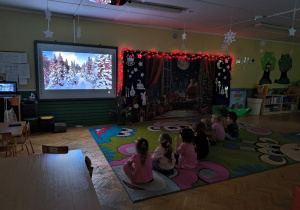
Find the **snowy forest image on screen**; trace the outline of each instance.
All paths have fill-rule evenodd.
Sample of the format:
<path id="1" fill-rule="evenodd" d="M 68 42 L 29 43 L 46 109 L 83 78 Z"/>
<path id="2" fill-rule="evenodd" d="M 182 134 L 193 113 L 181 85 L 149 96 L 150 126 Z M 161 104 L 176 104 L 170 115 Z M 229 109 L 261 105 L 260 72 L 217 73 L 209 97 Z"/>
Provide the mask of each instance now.
<path id="1" fill-rule="evenodd" d="M 70 89 L 112 89 L 112 55 L 108 54 L 88 53 L 69 52 L 51 51 L 43 51 L 43 62 L 44 80 L 44 84 L 45 90 Z"/>

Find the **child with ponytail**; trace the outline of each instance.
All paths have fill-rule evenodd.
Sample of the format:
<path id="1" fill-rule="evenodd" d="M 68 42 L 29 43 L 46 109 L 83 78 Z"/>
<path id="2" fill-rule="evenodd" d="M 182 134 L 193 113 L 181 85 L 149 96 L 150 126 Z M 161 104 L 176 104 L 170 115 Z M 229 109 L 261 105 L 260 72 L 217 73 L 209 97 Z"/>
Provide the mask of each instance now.
<path id="1" fill-rule="evenodd" d="M 148 152 L 148 146 L 149 148 L 148 142 L 146 139 L 139 137 L 135 142 L 135 147 L 136 153 L 132 155 L 132 157 L 124 164 L 123 169 L 126 174 L 131 180 L 134 183 L 145 183 L 149 182 L 153 180 L 153 176 L 152 167 L 151 157 Z"/>
<path id="2" fill-rule="evenodd" d="M 152 156 L 152 163 L 153 169 L 157 171 L 166 175 L 170 175 L 174 173 L 175 158 L 172 146 L 172 139 L 170 135 L 166 133 L 162 133 L 164 134 L 161 134 L 158 140 L 159 145 L 155 150 L 153 155 Z"/>

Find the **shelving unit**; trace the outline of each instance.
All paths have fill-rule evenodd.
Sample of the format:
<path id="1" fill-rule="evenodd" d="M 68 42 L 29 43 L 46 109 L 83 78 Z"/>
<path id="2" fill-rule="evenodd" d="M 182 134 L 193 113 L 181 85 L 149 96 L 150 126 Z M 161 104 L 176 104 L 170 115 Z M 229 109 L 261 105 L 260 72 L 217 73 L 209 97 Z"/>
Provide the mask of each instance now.
<path id="1" fill-rule="evenodd" d="M 255 95 L 259 98 L 262 98 L 263 100 L 261 108 L 261 115 L 271 114 L 288 113 L 293 112 L 300 111 L 299 104 L 299 95 L 295 94 L 289 95 L 279 95 L 274 94 L 270 95 Z"/>

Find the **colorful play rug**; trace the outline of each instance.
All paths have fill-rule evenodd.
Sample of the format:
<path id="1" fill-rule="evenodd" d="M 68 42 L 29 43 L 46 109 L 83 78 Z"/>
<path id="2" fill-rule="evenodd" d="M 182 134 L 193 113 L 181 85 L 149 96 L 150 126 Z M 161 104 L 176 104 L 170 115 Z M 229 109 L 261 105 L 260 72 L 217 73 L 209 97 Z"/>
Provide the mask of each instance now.
<path id="1" fill-rule="evenodd" d="M 133 184 L 123 171 L 123 165 L 131 156 L 135 151 L 135 146 L 134 141 L 139 137 L 145 137 L 149 142 L 151 154 L 158 145 L 158 138 L 161 133 L 165 132 L 170 134 L 173 139 L 173 149 L 175 136 L 179 134 L 180 128 L 189 127 L 197 120 L 193 120 L 182 120 L 167 122 L 157 122 L 137 124 L 128 126 L 115 126 L 90 128 L 89 130 L 101 150 L 133 202 L 139 201 L 150 198 L 197 187 L 251 174 L 268 170 L 300 161 L 300 132 L 285 134 L 274 132 L 242 122 L 238 122 L 240 130 L 240 134 L 241 140 L 235 142 L 227 140 L 223 142 L 218 142 L 215 146 L 211 146 L 209 154 L 207 157 L 198 162 L 197 167 L 191 170 L 183 169 L 175 169 L 175 173 L 169 177 L 155 171 L 153 171 L 154 180 L 146 184 Z"/>

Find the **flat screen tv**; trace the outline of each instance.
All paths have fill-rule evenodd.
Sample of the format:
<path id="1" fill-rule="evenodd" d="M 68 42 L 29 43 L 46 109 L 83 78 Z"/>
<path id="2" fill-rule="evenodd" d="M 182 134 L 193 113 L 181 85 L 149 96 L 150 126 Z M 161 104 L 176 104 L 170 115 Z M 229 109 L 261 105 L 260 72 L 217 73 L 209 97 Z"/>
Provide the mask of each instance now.
<path id="1" fill-rule="evenodd" d="M 35 41 L 35 51 L 37 86 L 37 94 L 38 100 L 74 100 L 97 99 L 108 99 L 116 98 L 117 88 L 117 57 L 118 47 L 91 45 L 42 41 Z"/>
<path id="2" fill-rule="evenodd" d="M 0 95 L 3 96 L 16 96 L 17 92 L 17 82 L 10 82 L 6 81 L 8 82 L 1 81 L 0 84 Z"/>

